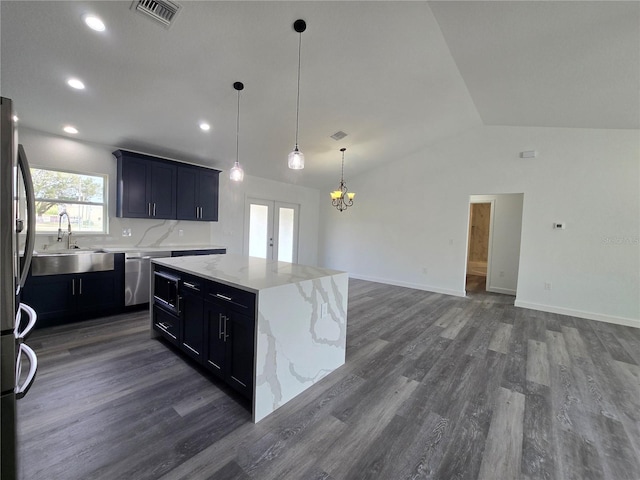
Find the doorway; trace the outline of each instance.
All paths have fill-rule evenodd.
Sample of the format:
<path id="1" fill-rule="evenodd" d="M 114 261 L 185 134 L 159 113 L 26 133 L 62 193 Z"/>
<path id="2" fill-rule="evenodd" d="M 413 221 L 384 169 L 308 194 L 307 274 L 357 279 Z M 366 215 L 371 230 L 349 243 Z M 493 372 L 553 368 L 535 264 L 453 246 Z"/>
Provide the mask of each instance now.
<path id="1" fill-rule="evenodd" d="M 465 287 L 468 292 L 484 291 L 516 296 L 519 265 L 524 193 L 511 194 L 471 195 L 469 202 L 467 262 L 465 272 Z"/>
<path id="2" fill-rule="evenodd" d="M 298 253 L 298 239 L 299 205 L 262 199 L 247 198 L 245 217 L 245 227 L 244 252 L 250 256 L 293 263 L 297 263 Z"/>
<path id="3" fill-rule="evenodd" d="M 469 233 L 467 259 L 466 287 L 467 291 L 485 291 L 489 261 L 492 219 L 492 213 L 495 202 L 489 202 L 473 203 L 473 200 L 470 206 L 469 223 Z"/>

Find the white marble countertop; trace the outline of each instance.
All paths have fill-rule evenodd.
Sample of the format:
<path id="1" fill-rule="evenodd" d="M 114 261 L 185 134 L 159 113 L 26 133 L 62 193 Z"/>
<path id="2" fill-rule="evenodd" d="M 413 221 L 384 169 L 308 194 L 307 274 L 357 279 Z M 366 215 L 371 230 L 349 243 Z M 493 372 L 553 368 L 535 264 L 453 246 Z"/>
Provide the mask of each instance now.
<path id="1" fill-rule="evenodd" d="M 254 257 L 228 254 L 224 255 L 211 255 L 152 259 L 153 263 L 168 267 L 244 290 L 256 293 L 262 290 L 274 287 L 341 274 L 345 272 L 328 269 L 281 262 Z"/>

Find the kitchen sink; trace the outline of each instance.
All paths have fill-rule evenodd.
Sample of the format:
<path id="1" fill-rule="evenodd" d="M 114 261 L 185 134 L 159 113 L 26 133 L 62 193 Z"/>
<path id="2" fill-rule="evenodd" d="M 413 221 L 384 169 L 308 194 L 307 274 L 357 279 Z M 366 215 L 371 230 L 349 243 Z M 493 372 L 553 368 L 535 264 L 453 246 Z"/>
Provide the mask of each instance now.
<path id="1" fill-rule="evenodd" d="M 108 253 L 101 250 L 95 250 L 71 249 L 69 250 L 63 250 L 49 251 L 33 255 L 31 266 L 32 276 L 38 276 L 64 274 L 70 274 L 101 271 L 109 271 L 114 270 L 114 253 Z"/>

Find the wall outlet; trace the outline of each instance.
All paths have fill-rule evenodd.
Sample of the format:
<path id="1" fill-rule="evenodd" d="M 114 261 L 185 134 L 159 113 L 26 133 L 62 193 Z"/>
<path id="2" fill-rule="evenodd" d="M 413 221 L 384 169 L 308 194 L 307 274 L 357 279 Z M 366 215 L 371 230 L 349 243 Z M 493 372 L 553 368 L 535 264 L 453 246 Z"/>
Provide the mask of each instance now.
<path id="1" fill-rule="evenodd" d="M 544 289 L 548 291 L 551 291 L 552 289 L 552 283 L 550 282 L 545 282 L 544 285 Z"/>
<path id="2" fill-rule="evenodd" d="M 124 228 L 122 231 L 122 236 L 129 237 L 133 234 L 132 233 L 131 228 Z"/>

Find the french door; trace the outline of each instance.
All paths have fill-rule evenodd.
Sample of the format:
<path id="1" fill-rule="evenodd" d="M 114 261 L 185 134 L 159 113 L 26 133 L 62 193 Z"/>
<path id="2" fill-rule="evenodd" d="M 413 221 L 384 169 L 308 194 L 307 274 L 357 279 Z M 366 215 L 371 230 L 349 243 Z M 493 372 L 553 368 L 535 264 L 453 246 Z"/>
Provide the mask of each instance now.
<path id="1" fill-rule="evenodd" d="M 298 227 L 299 205 L 247 197 L 245 219 L 245 229 L 244 252 L 251 256 L 293 263 L 297 263 L 298 249 Z"/>

